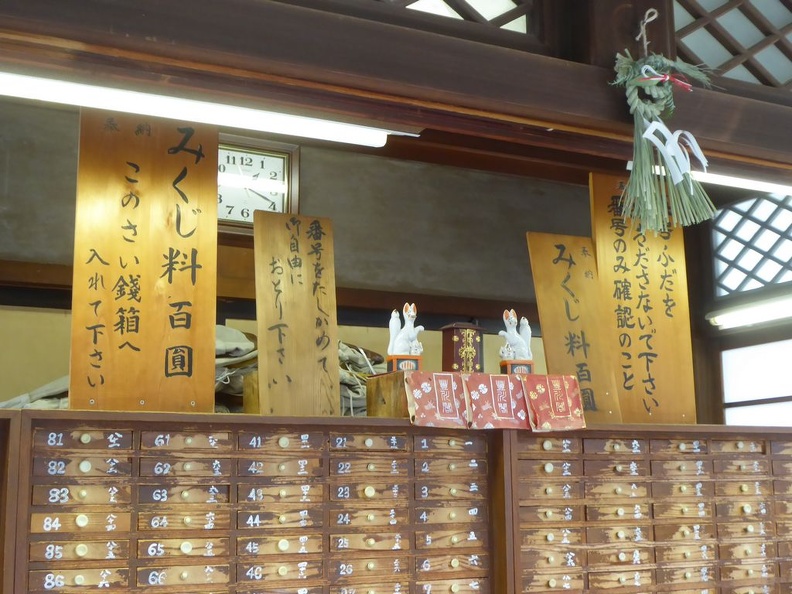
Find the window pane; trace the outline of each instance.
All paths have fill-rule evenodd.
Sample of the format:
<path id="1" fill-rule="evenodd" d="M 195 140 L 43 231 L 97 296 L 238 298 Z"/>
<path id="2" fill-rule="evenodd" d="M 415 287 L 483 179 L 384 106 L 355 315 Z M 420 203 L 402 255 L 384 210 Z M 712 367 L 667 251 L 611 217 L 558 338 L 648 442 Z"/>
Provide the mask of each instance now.
<path id="1" fill-rule="evenodd" d="M 722 352 L 723 383 L 724 387 L 724 402 L 728 403 L 792 395 L 792 375 L 781 372 L 789 367 L 792 356 L 792 340 L 777 342 L 729 350 Z"/>
<path id="2" fill-rule="evenodd" d="M 726 425 L 770 426 L 781 427 L 792 427 L 792 402 L 785 402 L 724 409 Z"/>

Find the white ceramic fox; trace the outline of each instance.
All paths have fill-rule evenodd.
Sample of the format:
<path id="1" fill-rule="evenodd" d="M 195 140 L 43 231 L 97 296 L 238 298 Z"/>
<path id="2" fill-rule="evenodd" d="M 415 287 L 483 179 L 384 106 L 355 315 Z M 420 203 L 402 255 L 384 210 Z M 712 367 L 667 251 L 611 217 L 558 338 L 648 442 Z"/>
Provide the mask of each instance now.
<path id="1" fill-rule="evenodd" d="M 415 326 L 414 323 L 417 316 L 417 309 L 415 304 L 404 303 L 403 309 L 404 325 L 401 326 L 399 315 L 397 310 L 393 310 L 389 324 L 390 339 L 387 351 L 388 355 L 420 355 L 423 350 L 422 344 L 418 340 L 418 333 L 424 330 L 423 326 Z"/>
<path id="2" fill-rule="evenodd" d="M 519 333 L 517 329 L 518 323 L 517 315 L 514 309 L 503 311 L 503 318 L 506 331 L 500 331 L 499 335 L 505 338 L 506 343 L 500 350 L 500 355 L 503 360 L 531 360 L 532 356 L 530 347 L 531 331 L 529 323 L 525 317 L 521 319 Z"/>

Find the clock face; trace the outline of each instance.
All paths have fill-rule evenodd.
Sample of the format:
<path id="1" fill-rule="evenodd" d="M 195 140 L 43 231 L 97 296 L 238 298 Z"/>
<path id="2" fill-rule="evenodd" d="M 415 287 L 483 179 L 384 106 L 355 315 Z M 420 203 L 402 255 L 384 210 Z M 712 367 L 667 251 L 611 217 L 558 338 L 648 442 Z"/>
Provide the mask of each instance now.
<path id="1" fill-rule="evenodd" d="M 241 226 L 252 226 L 254 210 L 261 210 L 280 213 L 289 212 L 289 165 L 290 153 L 224 145 L 220 145 L 218 156 L 218 220 Z"/>

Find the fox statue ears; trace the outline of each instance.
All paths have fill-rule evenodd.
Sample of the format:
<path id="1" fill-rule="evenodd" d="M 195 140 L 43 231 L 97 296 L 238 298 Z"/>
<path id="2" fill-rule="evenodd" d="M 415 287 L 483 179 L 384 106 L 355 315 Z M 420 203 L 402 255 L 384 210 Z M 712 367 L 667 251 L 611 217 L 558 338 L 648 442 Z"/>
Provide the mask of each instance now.
<path id="1" fill-rule="evenodd" d="M 405 303 L 403 307 L 403 313 L 405 317 L 410 313 L 417 315 L 417 311 L 416 307 L 414 303 L 413 304 Z"/>
<path id="2" fill-rule="evenodd" d="M 515 309 L 510 309 L 512 310 L 504 310 L 503 315 L 504 322 L 508 320 L 512 317 L 516 318 L 517 315 Z"/>

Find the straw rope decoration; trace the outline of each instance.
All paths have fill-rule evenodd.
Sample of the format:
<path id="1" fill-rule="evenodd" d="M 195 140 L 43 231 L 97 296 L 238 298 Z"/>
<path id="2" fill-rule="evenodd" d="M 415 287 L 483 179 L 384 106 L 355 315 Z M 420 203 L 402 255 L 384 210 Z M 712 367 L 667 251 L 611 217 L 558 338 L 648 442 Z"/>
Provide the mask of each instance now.
<path id="1" fill-rule="evenodd" d="M 643 58 L 635 60 L 627 49 L 624 55 L 617 54 L 615 67 L 616 77 L 612 84 L 625 87 L 627 101 L 635 123 L 632 171 L 621 198 L 622 215 L 638 224 L 641 231 L 665 232 L 671 226 L 688 226 L 713 217 L 715 208 L 700 183 L 691 177 L 691 154 L 706 172 L 707 161 L 692 134 L 685 131 L 670 132 L 661 119 L 671 116 L 675 108 L 673 95 L 674 87 L 689 92 L 693 89 L 688 78 L 709 87 L 709 76 L 703 69 L 678 60 L 673 61 L 659 54 L 648 54 L 647 24 L 658 17 L 657 9 L 649 9 L 641 23 L 641 34 L 635 39 L 643 41 Z"/>

